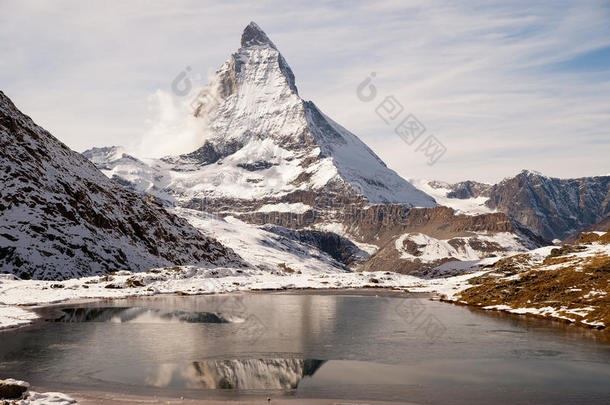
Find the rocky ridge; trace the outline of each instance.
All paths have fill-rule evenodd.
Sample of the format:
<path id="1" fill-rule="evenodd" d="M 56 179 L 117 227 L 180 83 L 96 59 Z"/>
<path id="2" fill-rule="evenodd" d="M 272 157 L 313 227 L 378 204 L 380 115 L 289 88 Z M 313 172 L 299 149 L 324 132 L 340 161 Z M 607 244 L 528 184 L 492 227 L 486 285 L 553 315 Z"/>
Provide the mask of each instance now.
<path id="1" fill-rule="evenodd" d="M 246 266 L 239 256 L 213 239 L 204 236 L 183 219 L 169 213 L 153 199 L 141 196 L 117 184 L 106 177 L 89 161 L 63 144 L 17 109 L 8 97 L 0 91 L 0 182 L 2 189 L 0 200 L 0 268 L 21 278 L 58 279 L 102 274 L 118 270 L 139 271 L 154 267 L 182 264 L 198 264 L 204 266 Z"/>

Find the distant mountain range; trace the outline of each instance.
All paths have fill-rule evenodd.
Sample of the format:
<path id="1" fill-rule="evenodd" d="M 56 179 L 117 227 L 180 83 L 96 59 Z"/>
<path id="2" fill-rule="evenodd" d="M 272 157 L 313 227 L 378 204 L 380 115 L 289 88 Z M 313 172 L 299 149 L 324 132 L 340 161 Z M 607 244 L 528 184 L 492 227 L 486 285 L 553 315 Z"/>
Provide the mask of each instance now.
<path id="1" fill-rule="evenodd" d="M 548 177 L 536 172 L 524 170 L 517 175 L 492 185 L 468 181 L 452 184 L 429 182 L 430 187 L 437 190 L 437 198 L 444 198 L 444 203 L 451 206 L 464 206 L 464 203 L 477 201 L 490 210 L 502 212 L 546 238 L 550 240 L 558 239 L 563 240 L 586 228 L 590 230 L 605 230 L 603 224 L 608 222 L 610 215 L 610 176 L 601 176 L 570 179 L 563 179 Z M 599 223 L 600 229 L 589 228 Z"/>

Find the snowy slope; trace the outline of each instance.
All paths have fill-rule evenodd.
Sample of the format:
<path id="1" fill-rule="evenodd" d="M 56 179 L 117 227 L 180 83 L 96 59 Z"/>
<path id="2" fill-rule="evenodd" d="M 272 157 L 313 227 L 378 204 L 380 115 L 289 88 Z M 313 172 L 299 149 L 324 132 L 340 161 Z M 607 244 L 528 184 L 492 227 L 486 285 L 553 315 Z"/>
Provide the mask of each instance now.
<path id="1" fill-rule="evenodd" d="M 411 183 L 419 189 L 431 196 L 441 205 L 453 208 L 458 214 L 475 215 L 496 212 L 490 208 L 486 204 L 490 198 L 484 195 L 470 196 L 466 198 L 459 198 L 455 196 L 455 190 L 457 185 L 445 183 L 437 181 L 419 180 L 410 179 Z"/>
<path id="2" fill-rule="evenodd" d="M 153 201 L 145 199 L 111 181 L 83 156 L 71 150 L 17 109 L 4 93 L 0 92 L 0 183 L 2 190 L 0 197 L 0 270 L 18 275 L 23 278 L 58 279 L 105 273 L 109 271 L 124 269 L 138 271 L 153 267 L 181 264 L 216 265 L 246 265 L 237 255 L 213 239 L 204 236 L 182 219 L 170 214 Z"/>
<path id="3" fill-rule="evenodd" d="M 222 218 L 204 212 L 182 208 L 178 208 L 172 211 L 177 215 L 187 219 L 191 224 L 207 236 L 215 238 L 226 246 L 231 248 L 248 262 L 262 270 L 281 273 L 285 271 L 284 265 L 293 270 L 308 274 L 343 272 L 347 271 L 346 267 L 325 253 L 312 246 L 243 222 L 230 216 Z"/>

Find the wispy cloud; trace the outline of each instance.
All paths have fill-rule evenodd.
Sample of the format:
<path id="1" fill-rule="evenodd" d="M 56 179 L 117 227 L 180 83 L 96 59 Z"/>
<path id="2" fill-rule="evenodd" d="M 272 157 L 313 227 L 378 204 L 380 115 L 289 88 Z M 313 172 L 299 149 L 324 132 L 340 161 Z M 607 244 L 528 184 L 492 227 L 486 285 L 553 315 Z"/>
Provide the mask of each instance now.
<path id="1" fill-rule="evenodd" d="M 610 48 L 610 8 L 605 1 L 516 2 L 484 1 L 445 2 L 432 0 L 403 2 L 260 2 L 247 4 L 216 2 L 130 2 L 125 4 L 101 2 L 36 2 L 4 1 L 0 3 L 0 86 L 21 108 L 73 148 L 81 150 L 94 145 L 151 143 L 153 153 L 172 152 L 196 141 L 188 130 L 181 129 L 183 135 L 166 141 L 163 134 L 176 125 L 149 108 L 151 97 L 163 98 L 176 74 L 188 65 L 204 75 L 216 68 L 237 48 L 241 30 L 252 19 L 266 30 L 293 68 L 301 95 L 316 102 L 325 112 L 366 141 L 393 168 L 404 176 L 457 180 L 467 178 L 493 181 L 527 167 L 560 177 L 610 173 L 610 69 L 605 58 L 587 56 Z M 360 102 L 355 95 L 356 85 L 372 71 L 376 72 L 376 86 L 385 94 L 392 94 L 448 147 L 446 155 L 433 167 L 406 145 L 376 116 L 371 105 Z M 180 114 L 170 100 L 163 100 L 167 113 Z"/>

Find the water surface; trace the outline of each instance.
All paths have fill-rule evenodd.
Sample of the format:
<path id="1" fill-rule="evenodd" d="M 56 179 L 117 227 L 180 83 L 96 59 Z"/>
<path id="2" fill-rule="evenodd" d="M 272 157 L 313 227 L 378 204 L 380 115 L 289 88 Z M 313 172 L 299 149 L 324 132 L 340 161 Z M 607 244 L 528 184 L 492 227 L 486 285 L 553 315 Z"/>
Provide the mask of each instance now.
<path id="1" fill-rule="evenodd" d="M 276 294 L 267 293 L 212 296 L 164 296 L 107 301 L 54 308 L 43 313 L 47 321 L 38 326 L 0 334 L 0 377 L 20 378 L 49 389 L 91 390 L 199 398 L 277 396 L 336 398 L 353 401 L 392 400 L 431 404 L 509 403 L 518 404 L 545 404 L 610 403 L 610 345 L 603 341 L 608 334 L 558 323 L 476 310 L 405 295 L 293 293 Z"/>

